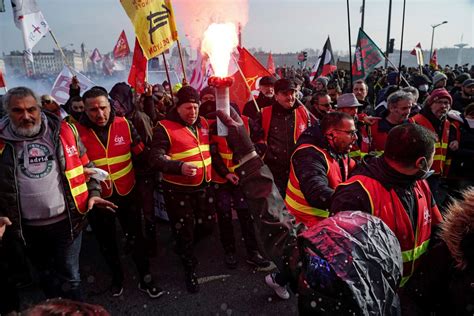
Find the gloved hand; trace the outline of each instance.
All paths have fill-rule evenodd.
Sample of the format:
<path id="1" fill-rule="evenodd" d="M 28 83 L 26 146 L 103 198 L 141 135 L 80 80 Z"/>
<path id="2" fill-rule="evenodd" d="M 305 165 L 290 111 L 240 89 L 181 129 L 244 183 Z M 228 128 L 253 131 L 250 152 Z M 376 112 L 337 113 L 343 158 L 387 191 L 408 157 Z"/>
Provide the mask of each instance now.
<path id="1" fill-rule="evenodd" d="M 230 116 L 222 111 L 217 111 L 217 115 L 221 122 L 228 127 L 228 136 L 226 136 L 227 142 L 229 146 L 232 151 L 235 158 L 239 160 L 246 155 L 256 150 L 250 138 L 244 125 L 242 120 L 237 112 L 231 107 L 230 110 Z"/>

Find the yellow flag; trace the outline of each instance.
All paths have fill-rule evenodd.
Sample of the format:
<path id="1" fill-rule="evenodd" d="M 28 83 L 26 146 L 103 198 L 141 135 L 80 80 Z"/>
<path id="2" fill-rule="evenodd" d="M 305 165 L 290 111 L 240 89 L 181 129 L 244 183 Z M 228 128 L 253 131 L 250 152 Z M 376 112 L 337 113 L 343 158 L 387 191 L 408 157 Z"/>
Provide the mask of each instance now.
<path id="1" fill-rule="evenodd" d="M 122 5 L 134 26 L 135 32 L 139 42 L 147 59 L 152 58 L 162 53 L 171 47 L 174 41 L 178 39 L 177 30 L 172 6 L 170 0 L 121 0 Z"/>

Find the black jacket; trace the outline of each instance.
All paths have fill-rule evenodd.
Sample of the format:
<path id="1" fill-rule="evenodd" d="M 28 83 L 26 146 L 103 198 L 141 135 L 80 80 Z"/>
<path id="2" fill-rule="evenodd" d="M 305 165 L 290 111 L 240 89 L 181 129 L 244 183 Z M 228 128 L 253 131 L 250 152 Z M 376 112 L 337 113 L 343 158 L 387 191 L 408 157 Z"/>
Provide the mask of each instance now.
<path id="1" fill-rule="evenodd" d="M 182 161 L 171 160 L 166 157 L 168 153 L 171 145 L 170 140 L 167 133 L 162 125 L 158 124 L 154 129 L 153 139 L 148 157 L 148 162 L 151 168 L 155 171 L 160 171 L 164 173 L 177 174 L 181 174 L 181 167 L 183 163 Z M 172 184 L 165 181 L 162 181 L 163 185 L 165 189 L 177 191 L 185 191 L 187 192 L 201 190 L 205 189 L 208 185 L 208 183 L 204 181 L 198 186 L 184 186 Z M 187 127 L 196 133 L 197 129 L 201 127 L 199 117 L 191 127 L 181 119 L 175 107 L 171 112 L 168 113 L 166 119 L 180 124 Z"/>
<path id="2" fill-rule="evenodd" d="M 242 114 L 250 118 L 255 120 L 259 111 L 257 111 L 256 107 L 252 99 L 251 101 L 247 102 L 244 106 Z M 258 96 L 255 100 L 260 110 L 265 107 L 270 106 L 271 106 L 275 99 L 266 97 L 263 93 L 260 92 Z"/>
<path id="3" fill-rule="evenodd" d="M 328 209 L 330 205 L 332 195 L 334 194 L 334 189 L 329 187 L 327 174 L 328 170 L 328 166 L 322 153 L 311 148 L 307 148 L 296 151 L 293 155 L 291 161 L 302 192 L 306 200 L 311 206 L 323 209 Z M 344 181 L 348 178 L 342 165 L 342 160 L 345 156 L 333 152 L 321 133 L 319 125 L 315 125 L 308 128 L 299 138 L 296 147 L 305 144 L 310 144 L 326 150 L 329 155 L 341 162 L 340 165 L 341 172 Z"/>
<path id="4" fill-rule="evenodd" d="M 464 110 L 470 103 L 474 102 L 474 97 L 466 98 L 463 97 L 462 90 L 458 91 L 453 95 L 453 100 L 452 109 L 461 112 L 462 114 Z"/>
<path id="5" fill-rule="evenodd" d="M 24 241 L 21 225 L 21 216 L 20 203 L 18 195 L 19 194 L 16 181 L 17 159 L 15 159 L 15 152 L 14 145 L 5 140 L 5 147 L 3 152 L 0 156 L 0 216 L 7 216 L 13 224 L 6 229 L 6 236 L 17 238 Z M 65 175 L 65 154 L 59 137 L 60 129 L 60 122 L 57 116 L 44 112 L 48 119 L 48 126 L 52 131 L 56 148 L 55 154 L 60 168 L 61 178 L 61 182 L 63 185 L 65 196 L 67 212 L 71 228 L 71 237 L 72 239 L 79 234 L 83 227 L 85 215 L 78 212 L 73 198 L 68 185 L 68 181 Z M 92 178 L 87 183 L 87 187 L 89 192 L 89 196 L 100 196 L 100 183 L 96 180 Z M 85 154 L 86 150 L 79 137 L 77 140 L 77 147 L 80 157 Z M 95 166 L 90 162 L 85 166 L 91 168 Z"/>
<path id="6" fill-rule="evenodd" d="M 282 190 L 283 185 L 286 189 L 286 185 L 289 177 L 290 163 L 291 156 L 295 148 L 296 143 L 294 139 L 295 119 L 294 111 L 299 107 L 304 107 L 305 106 L 297 101 L 292 109 L 285 109 L 275 100 L 272 105 L 272 114 L 269 131 L 267 138 L 264 160 L 265 162 L 272 172 L 278 187 Z M 262 116 L 260 112 L 256 121 L 256 125 L 263 130 Z M 251 130 L 252 139 L 256 144 L 259 140 L 254 136 L 262 134 L 258 131 Z M 307 123 L 311 126 L 311 121 Z"/>

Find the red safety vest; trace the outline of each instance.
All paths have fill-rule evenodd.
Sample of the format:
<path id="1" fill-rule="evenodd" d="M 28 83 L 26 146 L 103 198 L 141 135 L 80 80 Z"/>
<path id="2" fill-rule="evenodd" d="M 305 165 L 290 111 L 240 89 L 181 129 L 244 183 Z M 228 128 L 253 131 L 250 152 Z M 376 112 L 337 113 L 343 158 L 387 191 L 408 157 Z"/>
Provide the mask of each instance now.
<path id="1" fill-rule="evenodd" d="M 143 151 L 144 147 L 143 142 L 137 145 L 132 147 L 132 142 L 130 126 L 126 119 L 122 117 L 116 117 L 108 129 L 107 149 L 105 148 L 93 129 L 78 124 L 77 126 L 81 139 L 87 150 L 88 155 L 95 165 L 97 167 L 109 173 L 110 179 L 101 183 L 103 197 L 110 197 L 113 193 L 113 187 L 119 195 L 124 196 L 131 192 L 135 184 L 135 174 L 131 158 L 133 153 L 138 154 Z"/>
<path id="2" fill-rule="evenodd" d="M 306 200 L 301 190 L 301 188 L 293 167 L 293 163 L 291 161 L 289 179 L 286 192 L 285 203 L 290 213 L 293 214 L 297 222 L 303 222 L 307 227 L 311 227 L 329 216 L 329 211 L 326 209 L 321 209 L 311 206 Z M 345 180 L 342 176 L 338 161 L 328 154 L 326 150 L 322 149 L 310 144 L 302 144 L 294 151 L 293 155 L 299 150 L 307 148 L 312 148 L 321 153 L 324 157 L 326 162 L 328 183 L 329 187 L 333 189 Z M 352 170 L 356 164 L 354 160 L 348 157 L 343 160 L 346 177 Z"/>
<path id="3" fill-rule="evenodd" d="M 446 170 L 446 159 L 449 137 L 449 128 L 450 124 L 448 120 L 444 120 L 443 127 L 442 138 L 440 140 L 434 128 L 431 123 L 426 117 L 421 114 L 417 114 L 410 119 L 410 120 L 430 130 L 435 134 L 437 138 L 437 142 L 435 144 L 435 151 L 433 163 L 432 168 L 436 174 L 442 175 L 446 175 L 445 168 Z"/>
<path id="4" fill-rule="evenodd" d="M 165 130 L 168 136 L 171 145 L 168 151 L 167 155 L 169 155 L 171 160 L 174 160 L 191 163 L 198 167 L 196 175 L 191 177 L 180 174 L 175 174 L 163 173 L 163 180 L 170 183 L 186 186 L 197 186 L 203 183 L 203 181 L 207 182 L 211 181 L 211 157 L 209 148 L 210 140 L 208 123 L 206 119 L 199 117 L 201 125 L 197 130 L 197 136 L 187 127 L 177 122 L 169 120 L 163 120 L 158 122 Z"/>
<path id="5" fill-rule="evenodd" d="M 362 151 L 366 153 L 373 152 L 374 152 L 379 156 L 383 154 L 388 134 L 388 132 L 384 132 L 380 131 L 379 126 L 381 119 L 374 124 L 370 126 L 369 127 L 371 135 L 370 136 L 369 144 L 363 141 L 361 147 L 363 148 Z M 367 135 L 367 139 L 369 139 L 369 136 Z M 363 135 L 364 138 L 366 135 Z"/>
<path id="6" fill-rule="evenodd" d="M 427 251 L 431 235 L 431 231 L 433 226 L 438 224 L 442 221 L 442 217 L 436 205 L 431 205 L 432 197 L 431 192 L 427 183 L 425 180 L 416 181 L 414 189 L 416 199 L 418 214 L 416 221 L 416 231 L 413 231 L 412 224 L 408 214 L 393 188 L 389 191 L 378 181 L 372 178 L 361 175 L 357 175 L 352 177 L 346 182 L 340 185 L 347 185 L 358 182 L 366 192 L 370 202 L 372 215 L 378 217 L 384 221 L 395 234 L 400 244 L 402 253 L 403 265 L 403 276 L 401 282 L 401 287 L 405 284 L 414 271 L 418 263 L 421 256 Z"/>
<path id="7" fill-rule="evenodd" d="M 78 135 L 75 127 L 63 121 L 60 126 L 60 133 L 59 135 L 64 154 L 65 162 L 65 176 L 67 180 L 68 186 L 74 201 L 76 208 L 79 213 L 84 214 L 87 212 L 88 190 L 83 170 L 83 166 L 87 165 L 90 161 L 86 153 L 81 158 L 79 155 L 77 140 Z M 0 138 L 0 156 L 3 152 L 6 144 Z"/>
<path id="8" fill-rule="evenodd" d="M 211 142 L 217 144 L 217 148 L 220 155 L 229 172 L 234 173 L 235 169 L 241 165 L 233 163 L 233 153 L 229 147 L 227 143 L 226 138 L 221 136 L 216 135 L 212 135 Z M 216 172 L 214 168 L 212 168 L 212 181 L 216 183 L 222 184 L 228 182 L 228 180 L 222 177 Z M 250 136 L 249 119 L 247 116 L 241 116 L 241 117 L 248 134 Z"/>
<path id="9" fill-rule="evenodd" d="M 296 143 L 299 137 L 308 127 L 310 122 L 308 112 L 304 106 L 298 106 L 294 111 L 294 131 L 293 135 L 294 139 L 294 143 Z M 262 127 L 264 131 L 264 139 L 267 143 L 269 133 L 273 106 L 269 106 L 261 109 L 261 113 L 262 117 Z"/>

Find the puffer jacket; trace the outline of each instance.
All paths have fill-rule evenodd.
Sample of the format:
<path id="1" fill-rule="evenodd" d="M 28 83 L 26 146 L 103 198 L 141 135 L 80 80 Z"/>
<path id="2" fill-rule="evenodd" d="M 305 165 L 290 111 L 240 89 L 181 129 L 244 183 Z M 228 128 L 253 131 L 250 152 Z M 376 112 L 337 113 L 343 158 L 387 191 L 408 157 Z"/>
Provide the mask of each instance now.
<path id="1" fill-rule="evenodd" d="M 15 157 L 15 152 L 14 145 L 8 141 L 4 141 L 6 146 L 0 156 L 0 216 L 7 216 L 13 224 L 6 230 L 5 237 L 18 238 L 24 242 L 22 232 L 20 202 L 16 178 L 17 164 L 17 160 Z M 85 214 L 80 214 L 77 210 L 64 173 L 66 168 L 64 151 L 59 138 L 60 128 L 61 123 L 56 116 L 45 112 L 44 115 L 47 115 L 48 127 L 51 129 L 54 136 L 55 151 L 56 157 L 59 163 L 61 175 L 61 180 L 64 190 L 66 201 L 67 214 L 70 222 L 71 236 L 72 239 L 79 234 L 83 227 L 85 218 Z M 89 197 L 96 196 L 100 196 L 101 191 L 100 184 L 97 180 L 91 178 L 87 184 L 89 193 Z M 86 153 L 86 149 L 78 137 L 77 142 L 77 148 L 81 157 Z M 0 123 L 0 130 L 6 127 L 9 123 L 9 118 L 5 117 Z M 90 162 L 85 166 L 91 168 L 95 166 Z"/>

